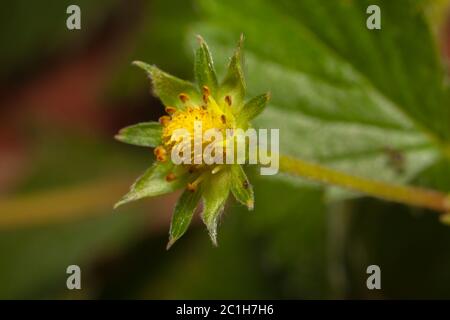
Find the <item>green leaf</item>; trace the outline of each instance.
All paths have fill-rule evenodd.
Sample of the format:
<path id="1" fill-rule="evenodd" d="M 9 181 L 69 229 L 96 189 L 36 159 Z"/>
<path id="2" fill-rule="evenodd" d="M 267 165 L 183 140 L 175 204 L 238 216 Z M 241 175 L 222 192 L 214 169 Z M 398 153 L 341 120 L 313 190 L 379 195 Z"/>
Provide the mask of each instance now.
<path id="1" fill-rule="evenodd" d="M 416 179 L 415 178 L 414 184 L 425 186 L 445 192 L 450 192 L 450 162 L 442 158 L 433 165 L 428 168 Z"/>
<path id="2" fill-rule="evenodd" d="M 200 47 L 196 50 L 195 59 L 194 69 L 196 81 L 198 86 L 200 90 L 203 90 L 203 86 L 207 86 L 210 90 L 213 95 L 215 95 L 217 91 L 218 83 L 216 74 L 211 54 L 207 45 L 205 41 L 199 36 Z"/>
<path id="3" fill-rule="evenodd" d="M 114 137 L 118 140 L 122 142 L 140 146 L 155 147 L 161 144 L 162 127 L 160 123 L 154 122 L 145 122 L 126 127 L 120 130 L 118 134 Z"/>
<path id="4" fill-rule="evenodd" d="M 240 106 L 245 96 L 245 82 L 242 67 L 242 48 L 243 36 L 241 36 L 241 39 L 232 57 L 228 67 L 227 73 L 221 85 L 219 99 L 223 99 L 225 96 L 230 95 L 232 99 L 232 106 Z"/>
<path id="5" fill-rule="evenodd" d="M 130 190 L 119 202 L 115 204 L 114 209 L 126 203 L 148 197 L 160 195 L 175 191 L 186 185 L 187 181 L 187 175 L 185 169 L 180 166 L 175 166 L 169 161 L 162 163 L 157 162 L 151 167 L 131 186 Z M 166 177 L 170 172 L 175 173 L 176 179 L 172 181 L 167 181 Z"/>
<path id="6" fill-rule="evenodd" d="M 134 61 L 133 64 L 146 71 L 152 82 L 153 91 L 156 96 L 159 97 L 165 106 L 171 106 L 179 108 L 184 108 L 184 105 L 179 98 L 180 93 L 188 94 L 190 99 L 197 104 L 201 103 L 201 99 L 198 92 L 192 83 L 178 78 L 164 72 L 155 66 L 149 65 L 140 61 Z"/>
<path id="7" fill-rule="evenodd" d="M 238 0 L 222 1 L 200 1 L 207 22 L 196 25 L 194 32 L 203 34 L 214 52 L 218 61 L 224 59 L 232 49 L 234 40 L 243 32 L 246 37 L 246 76 L 248 96 L 270 90 L 272 94 L 271 104 L 254 122 L 255 126 L 280 129 L 280 152 L 320 163 L 361 176 L 399 183 L 409 182 L 444 156 L 449 162 L 449 157 L 444 150 L 450 150 L 450 115 L 448 87 L 435 43 L 423 13 L 424 2 L 418 0 L 382 1 L 319 1 L 315 0 L 293 1 L 272 1 L 260 0 L 243 2 Z M 371 31 L 366 28 L 366 9 L 371 4 L 379 4 L 382 12 L 382 31 Z"/>
<path id="8" fill-rule="evenodd" d="M 194 192 L 186 189 L 178 200 L 172 218 L 169 235 L 169 243 L 166 245 L 168 250 L 187 230 L 189 226 L 200 199 L 201 193 L 199 189 Z"/>
<path id="9" fill-rule="evenodd" d="M 225 203 L 228 197 L 230 188 L 230 174 L 228 170 L 222 170 L 210 177 L 210 179 L 204 182 L 206 184 L 202 187 L 203 193 L 203 207 L 202 218 L 209 232 L 210 237 L 214 245 L 217 245 L 217 227 L 219 220 L 224 208 Z"/>
<path id="10" fill-rule="evenodd" d="M 254 199 L 253 188 L 248 179 L 241 165 L 231 165 L 231 190 L 235 198 L 242 204 L 247 206 L 249 210 L 253 210 L 254 204 Z"/>
<path id="11" fill-rule="evenodd" d="M 267 94 L 262 94 L 255 97 L 248 101 L 243 107 L 241 111 L 238 115 L 237 121 L 238 125 L 244 124 L 251 120 L 257 116 L 263 111 L 265 106 L 270 98 L 270 93 L 265 93 Z"/>

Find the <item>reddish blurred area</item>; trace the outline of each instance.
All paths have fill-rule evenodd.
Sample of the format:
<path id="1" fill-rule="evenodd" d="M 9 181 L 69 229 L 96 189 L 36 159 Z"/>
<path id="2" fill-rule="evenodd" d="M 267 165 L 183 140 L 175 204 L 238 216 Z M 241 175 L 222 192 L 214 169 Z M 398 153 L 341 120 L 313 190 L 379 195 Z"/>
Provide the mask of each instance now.
<path id="1" fill-rule="evenodd" d="M 30 127 L 36 130 L 46 127 L 60 128 L 85 135 L 111 139 L 117 130 L 127 124 L 140 121 L 144 115 L 147 119 L 157 116 L 149 113 L 149 104 L 160 104 L 146 92 L 141 96 L 122 101 L 107 99 L 105 92 L 111 78 L 124 58 L 133 48 L 133 35 L 143 20 L 142 9 L 145 3 L 140 0 L 122 1 L 109 15 L 102 26 L 81 46 L 68 45 L 53 56 L 41 57 L 34 61 L 30 72 L 16 76 L 12 74 L 10 79 L 0 84 L 0 117 L 2 124 L 0 128 L 0 192 L 4 192 L 16 185 L 26 173 L 31 160 L 30 147 L 33 141 L 30 137 Z"/>
<path id="2" fill-rule="evenodd" d="M 443 50 L 443 53 L 446 58 L 447 64 L 449 64 L 450 62 L 450 8 L 447 12 L 447 18 L 445 23 L 442 29 L 441 38 L 441 42 Z"/>

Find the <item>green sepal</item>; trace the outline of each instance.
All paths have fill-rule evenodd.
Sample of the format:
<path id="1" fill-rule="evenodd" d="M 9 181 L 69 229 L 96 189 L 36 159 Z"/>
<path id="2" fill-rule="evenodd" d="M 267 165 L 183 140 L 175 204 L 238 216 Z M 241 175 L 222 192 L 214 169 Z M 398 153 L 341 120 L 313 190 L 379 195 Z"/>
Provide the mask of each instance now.
<path id="1" fill-rule="evenodd" d="M 161 144 L 162 142 L 161 138 L 162 134 L 162 127 L 160 123 L 156 122 L 147 122 L 143 123 L 140 123 L 123 128 L 118 133 L 115 137 L 118 141 L 139 146 L 151 147 L 155 147 Z"/>
<path id="2" fill-rule="evenodd" d="M 186 185 L 188 178 L 187 170 L 181 166 L 175 166 L 169 161 L 164 163 L 156 162 L 140 177 L 136 181 L 130 188 L 129 192 L 118 202 L 115 204 L 114 209 L 126 203 L 138 200 L 142 198 L 160 195 L 175 191 Z M 167 181 L 166 177 L 170 172 L 175 173 L 176 179 L 172 181 Z"/>
<path id="3" fill-rule="evenodd" d="M 185 107 L 179 97 L 181 93 L 187 94 L 194 104 L 200 104 L 202 100 L 200 95 L 193 83 L 180 79 L 167 73 L 152 65 L 149 65 L 140 61 L 134 61 L 133 64 L 146 71 L 152 82 L 153 93 L 162 101 L 164 105 L 182 109 Z"/>
<path id="4" fill-rule="evenodd" d="M 265 106 L 269 100 L 270 98 L 270 93 L 266 93 L 257 96 L 248 101 L 243 107 L 240 112 L 237 116 L 237 121 L 238 125 L 241 125 L 246 123 L 254 118 L 258 115 L 263 111 Z"/>
<path id="5" fill-rule="evenodd" d="M 246 205 L 249 210 L 253 210 L 254 206 L 254 197 L 253 188 L 248 179 L 241 165 L 237 164 L 233 164 L 235 165 L 231 165 L 231 191 L 234 196 L 236 200 L 245 205 Z"/>
<path id="6" fill-rule="evenodd" d="M 246 89 L 243 71 L 242 68 L 242 49 L 243 37 L 241 36 L 239 43 L 229 63 L 227 73 L 222 83 L 220 88 L 219 99 L 224 99 L 226 95 L 231 95 L 232 106 L 238 107 L 237 110 L 239 110 L 242 105 L 243 100 L 245 96 Z"/>
<path id="7" fill-rule="evenodd" d="M 217 246 L 217 226 L 225 204 L 229 194 L 230 188 L 230 174 L 229 170 L 225 169 L 215 174 L 211 175 L 208 180 L 204 182 L 202 198 L 203 196 L 203 210 L 201 217 L 207 228 L 211 239 L 214 245 Z"/>
<path id="8" fill-rule="evenodd" d="M 202 92 L 203 86 L 207 86 L 210 90 L 213 96 L 217 93 L 218 83 L 216 74 L 211 54 L 208 47 L 206 43 L 202 37 L 198 36 L 200 47 L 196 51 L 195 55 L 194 70 L 196 82 L 198 86 L 200 91 Z"/>
<path id="9" fill-rule="evenodd" d="M 167 245 L 166 249 L 170 249 L 170 248 L 187 230 L 191 222 L 194 213 L 197 207 L 200 200 L 201 194 L 200 188 L 193 192 L 186 189 L 177 201 L 172 218 L 171 223 L 169 234 L 169 241 Z"/>

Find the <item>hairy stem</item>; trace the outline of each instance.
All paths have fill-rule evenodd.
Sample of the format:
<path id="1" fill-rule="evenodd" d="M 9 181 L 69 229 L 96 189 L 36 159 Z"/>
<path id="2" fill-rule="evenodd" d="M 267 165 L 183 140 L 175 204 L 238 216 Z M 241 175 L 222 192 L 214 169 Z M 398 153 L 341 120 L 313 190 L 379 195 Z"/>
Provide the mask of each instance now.
<path id="1" fill-rule="evenodd" d="M 328 184 L 339 186 L 379 198 L 414 206 L 422 207 L 435 210 L 444 213 L 450 212 L 450 196 L 437 191 L 422 188 L 397 185 L 388 183 L 355 176 L 312 163 L 286 156 L 280 154 L 280 170 L 283 172 L 303 177 L 312 180 Z"/>

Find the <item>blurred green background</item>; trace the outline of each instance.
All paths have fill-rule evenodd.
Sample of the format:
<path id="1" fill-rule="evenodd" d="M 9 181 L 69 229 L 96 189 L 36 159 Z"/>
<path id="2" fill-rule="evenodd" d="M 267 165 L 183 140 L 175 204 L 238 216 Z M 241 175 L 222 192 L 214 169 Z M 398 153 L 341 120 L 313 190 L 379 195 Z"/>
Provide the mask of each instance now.
<path id="1" fill-rule="evenodd" d="M 126 191 L 133 180 L 153 162 L 152 151 L 115 142 L 113 136 L 120 128 L 138 122 L 155 120 L 164 112 L 161 103 L 151 95 L 148 78 L 129 63 L 134 60 L 144 60 L 182 78 L 192 79 L 194 34 L 202 34 L 211 47 L 220 76 L 241 33 L 245 34 L 245 67 L 249 96 L 270 90 L 274 99 L 255 124 L 264 127 L 281 128 L 281 152 L 360 175 L 397 183 L 409 183 L 435 188 L 446 192 L 450 191 L 450 93 L 448 78 L 450 44 L 449 1 L 439 0 L 272 0 L 239 1 L 199 0 L 5 1 L 0 12 L 0 206 L 0 299 L 164 299 L 299 298 L 303 299 L 356 298 L 450 298 L 450 228 L 440 223 L 435 213 L 390 203 L 284 176 L 260 177 L 256 170 L 249 170 L 255 191 L 255 209 L 253 213 L 229 200 L 219 231 L 219 247 L 214 249 L 200 220 L 196 218 L 188 232 L 169 252 L 165 250 L 170 217 L 177 194 L 144 200 L 113 211 L 112 206 Z M 66 28 L 66 9 L 71 3 L 81 6 L 83 29 L 71 31 Z M 66 289 L 66 268 L 73 263 L 82 268 L 82 291 Z M 366 29 L 366 7 L 373 3 L 381 7 L 382 30 Z M 366 289 L 366 267 L 372 264 L 381 266 L 382 290 Z"/>

